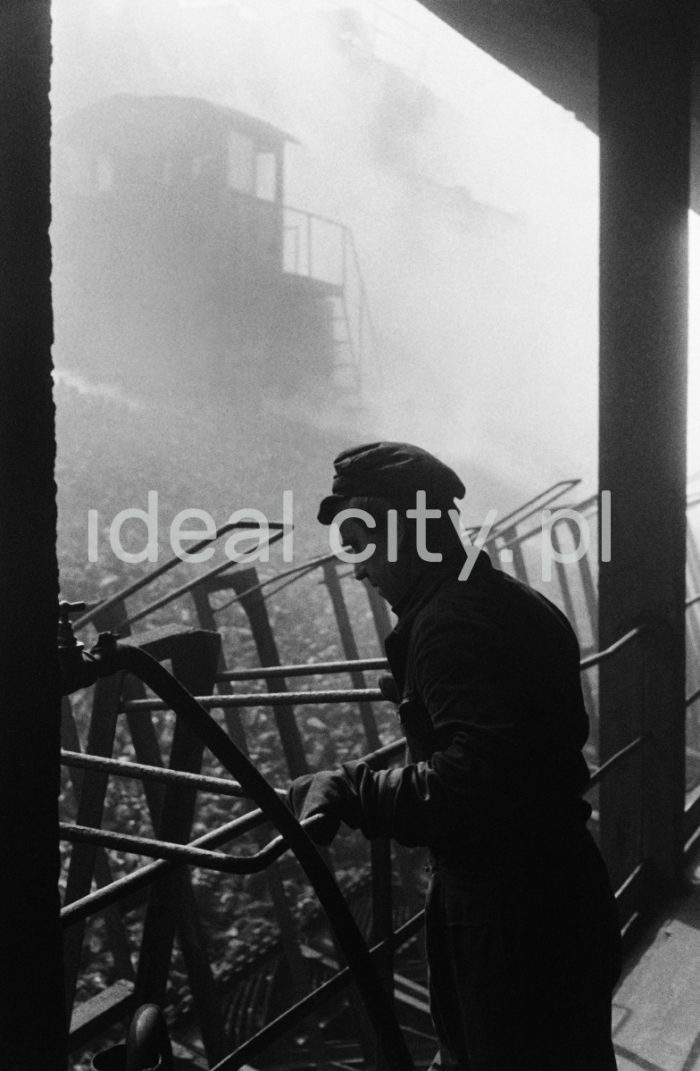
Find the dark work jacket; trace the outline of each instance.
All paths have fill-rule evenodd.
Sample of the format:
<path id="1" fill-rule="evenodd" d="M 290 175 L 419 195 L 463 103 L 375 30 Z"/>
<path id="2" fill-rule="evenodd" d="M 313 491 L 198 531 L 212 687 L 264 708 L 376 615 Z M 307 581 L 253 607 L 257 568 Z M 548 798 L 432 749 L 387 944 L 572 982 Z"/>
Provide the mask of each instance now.
<path id="1" fill-rule="evenodd" d="M 542 864 L 549 853 L 556 864 L 561 851 L 581 838 L 591 807 L 580 797 L 590 778 L 581 750 L 589 730 L 580 685 L 578 640 L 564 615 L 543 596 L 494 568 L 483 551 L 465 581 L 457 578 L 465 559 L 461 553 L 427 569 L 408 596 L 397 606 L 398 624 L 386 642 L 387 657 L 400 693 L 407 700 L 402 707 L 407 733 L 419 760 L 393 770 L 373 771 L 364 762 L 348 763 L 343 769 L 349 791 L 343 819 L 371 836 L 388 835 L 407 845 L 427 845 L 438 859 L 482 859 L 487 863 L 507 852 Z"/>

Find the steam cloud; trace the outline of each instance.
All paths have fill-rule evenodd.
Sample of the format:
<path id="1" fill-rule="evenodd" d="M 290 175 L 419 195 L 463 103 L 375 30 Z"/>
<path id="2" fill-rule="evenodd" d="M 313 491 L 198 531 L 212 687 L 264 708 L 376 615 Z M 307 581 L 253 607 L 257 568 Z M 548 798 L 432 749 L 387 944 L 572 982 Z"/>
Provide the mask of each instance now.
<path id="1" fill-rule="evenodd" d="M 592 487 L 596 470 L 597 315 L 597 147 L 595 138 L 569 115 L 430 16 L 418 3 L 300 0 L 231 0 L 227 3 L 163 0 L 57 0 L 54 6 L 53 106 L 58 117 L 113 93 L 164 94 L 199 97 L 244 111 L 282 128 L 299 141 L 287 149 L 286 199 L 290 205 L 342 221 L 352 229 L 376 330 L 377 348 L 367 373 L 366 411 L 346 424 L 347 441 L 378 436 L 418 441 L 458 467 L 472 485 L 471 506 L 477 515 L 496 505 L 505 510 L 559 478 L 582 475 Z M 337 412 L 302 414 L 323 424 L 338 423 Z M 60 365 L 61 303 L 57 307 L 58 360 Z"/>

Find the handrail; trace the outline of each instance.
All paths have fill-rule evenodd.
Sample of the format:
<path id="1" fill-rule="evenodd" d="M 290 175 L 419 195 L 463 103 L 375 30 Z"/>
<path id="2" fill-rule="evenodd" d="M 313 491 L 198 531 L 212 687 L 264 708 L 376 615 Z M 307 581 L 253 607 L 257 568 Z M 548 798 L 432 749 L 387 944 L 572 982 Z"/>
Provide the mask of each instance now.
<path id="1" fill-rule="evenodd" d="M 518 531 L 508 540 L 503 539 L 503 529 L 499 521 L 490 531 L 484 545 L 486 549 L 496 539 L 500 537 L 503 541 L 502 550 L 524 543 L 532 537 L 540 534 L 542 530 L 541 524 L 535 524 L 525 532 Z M 592 496 L 577 505 L 576 510 L 580 512 L 592 504 L 597 496 Z M 521 524 L 536 514 L 537 510 L 532 510 L 529 514 L 519 519 L 515 524 Z M 543 508 L 554 500 L 555 495 L 546 502 L 540 504 Z M 514 526 L 508 525 L 505 530 L 513 530 Z"/>
<path id="2" fill-rule="evenodd" d="M 154 879 L 173 869 L 176 865 L 182 865 L 169 860 L 158 860 L 121 877 L 95 891 L 64 905 L 60 911 L 61 925 L 65 928 L 85 919 L 123 898 L 129 893 L 134 893 L 152 883 Z M 260 809 L 256 809 L 200 836 L 190 843 L 190 847 L 196 848 L 223 844 L 258 827 L 267 820 Z"/>
<path id="3" fill-rule="evenodd" d="M 105 771 L 121 776 L 153 781 L 187 784 L 201 791 L 208 791 L 245 799 L 245 791 L 237 781 L 119 760 L 64 749 L 60 754 L 66 766 Z M 217 709 L 228 707 L 318 704 L 327 704 L 352 701 L 388 701 L 380 689 L 366 688 L 274 693 L 264 692 L 233 695 L 220 694 L 196 697 L 196 701 L 205 709 Z M 226 671 L 217 676 L 216 681 L 247 680 L 346 672 L 358 669 L 383 668 L 389 666 L 386 658 L 371 658 L 319 663 L 299 664 Z M 626 633 L 606 649 L 581 660 L 579 669 L 584 670 L 593 667 L 623 648 L 644 631 L 643 624 Z M 170 709 L 162 699 L 145 699 L 131 700 L 123 705 L 127 713 Z M 363 757 L 366 762 L 384 759 L 406 745 L 402 737 Z M 592 775 L 591 785 L 595 783 L 603 773 L 642 741 L 642 736 L 614 755 Z M 700 697 L 700 688 L 685 699 L 689 706 Z"/>
<path id="4" fill-rule="evenodd" d="M 86 753 L 69 751 L 62 748 L 61 753 L 62 763 L 70 768 L 80 768 L 110 773 L 122 777 L 162 783 L 181 784 L 194 788 L 202 792 L 210 792 L 230 797 L 247 799 L 244 789 L 237 781 L 162 767 L 124 761 Z M 364 762 L 373 765 L 392 757 L 405 747 L 405 739 L 400 737 L 376 750 L 362 757 Z M 281 798 L 286 798 L 286 792 L 282 789 L 276 789 Z"/>
<path id="5" fill-rule="evenodd" d="M 284 677 L 320 675 L 325 674 L 336 674 L 358 670 L 377 669 L 384 669 L 388 667 L 388 660 L 384 657 L 286 665 L 224 671 L 216 676 L 215 683 Z"/>
<path id="6" fill-rule="evenodd" d="M 119 849 L 177 864 L 187 864 L 225 873 L 245 874 L 262 872 L 291 847 L 280 834 L 255 853 L 245 856 L 236 856 L 202 849 L 202 843 L 231 838 L 248 831 L 265 816 L 258 810 L 186 845 L 67 823 L 58 823 L 63 839 L 76 843 L 85 842 L 108 848 Z M 96 762 L 77 763 L 132 776 L 170 775 L 153 778 L 194 784 L 201 789 L 211 788 L 224 794 L 240 794 L 240 786 L 235 782 L 132 764 L 133 770 L 122 769 L 127 764 L 101 759 Z M 138 878 L 147 878 L 141 884 L 149 883 L 155 875 L 154 867 L 144 867 L 137 871 L 64 908 L 61 914 L 64 920 L 75 921 L 79 907 L 91 906 L 93 913 L 124 894 L 126 881 L 132 890 Z M 618 751 L 593 773 L 585 791 L 590 790 L 606 776 L 620 761 L 639 748 L 650 734 L 644 733 Z M 364 758 L 371 766 L 386 759 L 405 747 L 405 741 L 400 738 Z M 307 830 L 322 819 L 320 815 L 300 823 Z M 120 895 L 106 899 L 107 894 L 118 888 Z M 223 782 L 223 787 L 219 784 L 211 786 L 210 782 Z M 277 790 L 281 798 L 286 794 Z"/>
<path id="7" fill-rule="evenodd" d="M 223 572 L 227 569 L 238 564 L 235 560 L 227 560 L 211 569 L 203 575 L 184 584 L 151 603 L 141 610 L 129 616 L 120 625 L 121 629 L 133 624 L 192 590 L 209 578 Z M 268 538 L 265 544 L 268 548 L 284 536 L 284 525 L 269 523 L 267 529 L 273 529 L 272 535 Z M 252 523 L 244 527 L 257 527 Z"/>
<path id="8" fill-rule="evenodd" d="M 183 563 L 183 557 L 175 556 L 107 599 L 94 606 L 78 617 L 73 623 L 73 628 L 77 629 L 89 623 L 101 612 L 122 601 L 151 583 L 179 564 Z M 203 539 L 192 547 L 183 550 L 183 554 L 190 555 L 196 553 L 233 529 L 251 529 L 260 530 L 260 525 L 256 522 L 249 522 L 241 521 L 223 525 L 215 532 L 214 536 Z M 285 527 L 279 522 L 268 523 L 268 528 L 274 530 Z"/>
<path id="9" fill-rule="evenodd" d="M 620 761 L 631 753 L 639 748 L 642 743 L 649 739 L 650 734 L 646 731 L 622 748 L 607 760 L 592 773 L 590 780 L 585 790 L 586 791 L 592 788 L 602 780 L 613 767 L 617 765 Z"/>
<path id="10" fill-rule="evenodd" d="M 77 922 L 121 899 L 128 893 L 137 891 L 152 882 L 156 877 L 180 864 L 164 859 L 145 866 L 63 907 L 60 914 L 64 926 Z M 267 820 L 259 807 L 197 838 L 188 845 L 194 848 L 223 844 L 240 835 L 249 832 Z M 373 767 L 380 766 L 405 749 L 405 741 L 402 737 L 363 757 L 363 761 Z M 191 783 L 191 778 L 199 775 L 185 775 L 183 771 L 174 771 L 146 767 L 161 774 L 170 775 L 161 779 Z M 100 758 L 94 765 L 100 769 L 119 767 L 114 773 L 129 776 L 129 771 L 122 768 L 128 764 Z M 287 795 L 283 790 L 274 790 L 282 799 Z M 238 782 L 224 782 L 232 785 Z M 241 796 L 245 794 L 241 787 Z M 218 779 L 205 778 L 209 781 Z M 83 763 L 87 766 L 93 763 Z"/>
<path id="11" fill-rule="evenodd" d="M 313 558 L 302 564 L 283 571 L 256 583 L 233 597 L 223 604 L 212 608 L 212 613 L 217 614 L 237 603 L 247 596 L 264 589 L 281 580 L 286 580 L 276 591 L 297 579 L 301 579 L 308 573 L 332 559 L 337 557 L 333 552 Z"/>
<path id="12" fill-rule="evenodd" d="M 203 851 L 193 843 L 185 846 L 150 838 L 124 835 L 95 828 L 60 823 L 60 829 L 66 839 L 122 849 L 159 858 L 185 862 L 211 869 L 234 873 L 250 873 L 263 869 L 287 850 L 283 837 L 276 837 L 257 853 L 241 858 Z M 63 751 L 62 756 L 66 765 L 100 770 L 123 776 L 155 781 L 186 784 L 201 791 L 209 791 L 240 798 L 247 798 L 239 782 L 178 771 Z M 645 732 L 623 747 L 593 772 L 585 791 L 591 790 L 620 761 L 634 751 L 650 736 Z M 371 766 L 405 748 L 405 740 L 401 738 L 362 758 Z M 699 689 L 685 701 L 688 705 L 700 697 Z M 282 799 L 286 795 L 283 790 L 275 790 Z M 309 819 L 301 824 L 307 829 Z"/>
<path id="13" fill-rule="evenodd" d="M 499 538 L 503 540 L 500 550 L 504 550 L 518 545 L 522 545 L 534 536 L 541 534 L 542 530 L 541 524 L 537 523 L 524 532 L 516 531 L 510 539 L 504 539 L 501 528 L 495 531 L 491 530 L 489 536 L 485 542 L 484 547 L 488 549 L 489 545 L 496 539 Z M 556 523 L 565 523 L 565 519 L 563 518 Z M 527 517 L 522 520 L 528 519 L 537 511 L 535 511 Z M 510 527 L 505 531 L 513 531 L 514 529 Z"/>
<path id="14" fill-rule="evenodd" d="M 365 688 L 363 689 L 344 689 L 320 691 L 282 692 L 273 693 L 265 692 L 244 693 L 231 695 L 221 694 L 197 696 L 196 700 L 205 710 L 252 706 L 292 706 L 296 704 L 329 704 L 345 702 L 365 702 L 380 701 L 385 698 L 379 688 Z M 124 713 L 135 713 L 149 711 L 161 711 L 171 709 L 163 700 L 146 698 L 128 701 L 121 706 Z"/>
<path id="15" fill-rule="evenodd" d="M 284 204 L 282 209 L 286 212 L 294 213 L 301 216 L 310 218 L 332 226 L 339 230 L 343 230 L 347 229 L 347 225 L 336 219 L 331 218 L 318 213 L 311 212 L 305 209 L 302 209 L 290 204 Z"/>
<path id="16" fill-rule="evenodd" d="M 497 520 L 491 530 L 486 543 L 492 542 L 515 517 L 520 524 L 536 512 L 535 503 L 541 508 L 581 482 L 580 478 L 572 478 L 556 482 L 512 511 L 504 517 Z M 180 556 L 174 556 L 162 565 L 98 604 L 92 607 L 73 622 L 74 629 L 81 628 L 91 622 L 97 615 L 124 600 L 151 583 L 183 561 Z M 215 567 L 200 577 L 180 586 L 148 606 L 120 622 L 120 629 L 133 624 L 192 590 L 208 578 L 225 570 L 232 562 L 225 562 Z M 331 553 L 276 574 L 234 597 L 213 612 L 218 612 L 240 601 L 242 597 L 291 576 L 303 574 L 326 561 L 337 557 Z M 241 521 L 218 528 L 214 536 L 203 540 L 182 552 L 188 555 L 194 554 L 233 529 L 260 531 L 260 525 L 256 522 Z M 281 522 L 268 522 L 267 528 L 275 534 L 267 543 L 271 545 L 283 536 L 285 525 Z M 530 507 L 534 508 L 528 513 L 522 513 Z"/>
<path id="17" fill-rule="evenodd" d="M 108 758 L 88 753 L 77 752 L 61 749 L 61 763 L 71 768 L 80 768 L 111 773 L 118 776 L 146 781 L 187 785 L 204 792 L 213 792 L 221 795 L 239 798 L 246 798 L 241 785 L 236 781 L 184 771 Z"/>
<path id="18" fill-rule="evenodd" d="M 385 657 L 296 664 L 223 671 L 215 677 L 216 683 L 318 675 L 325 674 L 338 674 L 355 670 L 378 669 L 387 669 L 389 664 Z M 627 632 L 606 649 L 587 656 L 580 661 L 580 670 L 591 668 L 610 656 L 644 631 L 645 625 L 640 625 Z M 685 602 L 688 607 L 700 601 L 700 594 Z M 338 691 L 328 694 L 340 696 L 348 693 Z M 316 693 L 310 692 L 296 693 L 305 697 Z M 251 693 L 252 697 L 257 701 L 258 693 Z M 267 697 L 261 692 L 261 698 Z M 214 697 L 201 697 L 205 699 Z"/>
<path id="19" fill-rule="evenodd" d="M 231 707 L 324 704 L 361 701 L 368 702 L 386 700 L 384 695 L 379 688 L 356 689 L 306 690 L 295 692 L 256 692 L 231 695 L 220 694 L 197 696 L 197 701 L 207 710 Z M 236 680 L 249 680 L 343 672 L 364 668 L 384 668 L 389 664 L 385 658 L 269 667 L 262 667 L 258 669 L 226 671 L 216 676 L 217 682 Z M 580 660 L 579 669 L 583 671 L 598 665 L 616 653 L 645 631 L 647 627 L 643 624 L 634 627 L 605 649 L 594 653 Z M 122 707 L 126 713 L 169 709 L 162 700 L 145 698 L 127 702 Z"/>
<path id="20" fill-rule="evenodd" d="M 260 851 L 244 856 L 235 856 L 203 849 L 192 844 L 183 844 L 135 835 L 123 834 L 99 828 L 60 822 L 59 828 L 62 838 L 73 843 L 88 843 L 107 848 L 186 864 L 220 872 L 234 874 L 248 874 L 261 872 L 288 850 L 289 846 L 281 835 L 273 838 Z M 302 828 L 309 830 L 323 821 L 322 814 L 302 821 Z"/>
<path id="21" fill-rule="evenodd" d="M 581 482 L 581 478 L 571 478 L 558 481 L 528 500 L 495 522 L 489 538 L 493 538 L 498 535 L 503 528 L 509 528 L 526 520 L 548 504 L 565 493 L 571 490 Z M 532 507 L 529 512 L 525 513 L 528 508 Z"/>
<path id="22" fill-rule="evenodd" d="M 387 669 L 389 664 L 385 657 L 313 663 L 291 664 L 286 665 L 224 671 L 216 676 L 215 683 L 235 681 L 242 681 L 342 673 L 370 669 Z M 580 670 L 585 670 L 593 667 L 616 652 L 644 631 L 645 625 L 640 625 L 626 633 L 606 649 L 587 656 L 580 661 Z M 700 601 L 700 594 L 685 602 L 686 608 Z M 306 697 L 315 694 L 312 692 L 297 693 Z M 252 693 L 250 698 L 254 697 L 257 703 L 258 693 Z M 264 694 L 260 693 L 261 698 L 267 698 Z"/>
<path id="23" fill-rule="evenodd" d="M 65 839 L 74 842 L 88 842 L 109 848 L 120 848 L 140 854 L 232 873 L 252 873 L 263 869 L 288 849 L 283 837 L 273 838 L 264 848 L 249 856 L 236 858 L 225 854 L 202 850 L 195 842 L 185 845 L 60 822 L 59 827 Z M 131 763 L 78 753 L 62 751 L 63 760 L 66 765 L 100 770 L 123 776 L 155 781 L 186 784 L 201 791 L 209 791 L 240 798 L 246 795 L 238 782 L 180 771 Z M 620 761 L 639 747 L 650 736 L 646 732 L 623 747 L 593 772 L 586 791 L 592 788 Z M 363 761 L 373 765 L 394 755 L 405 747 L 405 740 L 401 738 L 364 757 Z M 688 699 L 688 703 L 700 697 L 700 689 Z M 315 818 L 302 822 L 303 828 L 309 828 Z M 287 795 L 283 790 L 276 790 L 281 799 Z"/>
<path id="24" fill-rule="evenodd" d="M 630 630 L 604 650 L 595 653 L 585 658 L 580 661 L 580 670 L 585 670 L 594 667 L 610 657 L 640 635 L 645 629 L 646 625 L 639 625 Z"/>
<path id="25" fill-rule="evenodd" d="M 504 529 L 522 523 L 552 501 L 581 482 L 581 478 L 571 478 L 558 481 L 494 522 L 485 544 L 487 546 L 500 536 Z M 133 594 L 182 562 L 183 558 L 176 556 L 158 568 L 93 607 L 73 622 L 74 629 L 80 628 L 92 621 L 96 615 Z M 223 605 L 214 609 L 215 613 L 227 608 L 243 598 L 280 580 L 310 571 L 316 566 L 334 558 L 336 554 L 330 553 L 284 571 L 262 581 L 236 596 Z M 198 586 L 209 577 L 223 571 L 231 563 L 227 562 L 214 568 L 204 575 L 180 587 L 122 622 L 121 627 L 132 624 Z M 234 528 L 259 530 L 260 526 L 255 522 L 237 522 L 220 527 L 212 538 L 203 540 L 183 552 L 192 555 Z M 275 532 L 275 537 L 269 541 L 269 546 L 283 535 L 285 525 L 280 522 L 268 522 L 267 528 Z M 505 546 L 511 546 L 537 533 L 540 529 L 532 528 L 528 533 L 515 535 Z M 579 510 L 595 501 L 598 495 L 592 495 L 577 506 Z M 700 594 L 686 601 L 686 608 L 700 601 Z M 700 500 L 700 495 L 688 500 L 689 507 Z M 292 209 L 299 212 L 303 214 L 303 210 Z M 530 512 L 523 513 L 531 506 Z"/>

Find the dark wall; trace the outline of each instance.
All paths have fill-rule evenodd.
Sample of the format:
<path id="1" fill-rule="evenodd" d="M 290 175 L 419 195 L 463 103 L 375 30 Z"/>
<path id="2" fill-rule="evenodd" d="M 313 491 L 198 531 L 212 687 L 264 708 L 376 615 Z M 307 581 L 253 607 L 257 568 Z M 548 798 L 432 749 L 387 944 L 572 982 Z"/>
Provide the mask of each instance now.
<path id="1" fill-rule="evenodd" d="M 6 1071 L 55 1071 L 63 1066 L 63 1017 L 58 890 L 57 798 L 59 775 L 59 697 L 56 649 L 57 566 L 55 553 L 54 422 L 51 375 L 51 354 L 49 142 L 50 3 L 11 1 L 0 6 L 0 253 L 3 262 L 0 289 L 0 642 L 3 657 L 0 673 L 0 898 L 0 961 L 3 979 L 0 1001 L 0 1066 Z"/>

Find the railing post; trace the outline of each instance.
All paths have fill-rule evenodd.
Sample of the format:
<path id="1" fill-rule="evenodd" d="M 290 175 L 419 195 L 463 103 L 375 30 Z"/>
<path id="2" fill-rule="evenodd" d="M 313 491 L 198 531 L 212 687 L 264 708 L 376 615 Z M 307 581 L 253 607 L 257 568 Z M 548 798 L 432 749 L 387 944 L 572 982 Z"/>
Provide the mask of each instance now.
<path id="1" fill-rule="evenodd" d="M 330 595 L 340 634 L 342 647 L 345 657 L 349 660 L 359 660 L 359 653 L 337 572 L 337 563 L 332 560 L 323 563 L 324 579 Z M 375 751 L 381 744 L 371 704 L 361 701 L 358 705 L 368 747 Z M 366 688 L 363 671 L 354 670 L 350 672 L 353 688 Z"/>
<path id="2" fill-rule="evenodd" d="M 192 596 L 200 625 L 205 631 L 217 632 L 216 622 L 209 598 L 209 588 L 205 580 L 203 584 L 193 589 Z M 227 706 L 224 710 L 224 717 L 227 730 L 233 741 L 246 756 L 249 754 L 244 726 L 239 711 Z M 233 687 L 226 682 L 218 682 L 217 689 L 224 694 L 233 694 Z M 219 661 L 218 673 L 227 668 L 222 649 Z M 213 585 L 219 590 L 225 577 L 212 578 Z"/>
<path id="3" fill-rule="evenodd" d="M 645 855 L 662 890 L 669 891 L 678 877 L 683 852 L 685 683 L 684 646 L 687 326 L 690 93 L 692 27 L 683 5 L 618 0 L 603 7 L 599 19 L 600 227 L 600 418 L 599 487 L 611 492 L 611 559 L 600 563 L 600 644 L 603 648 L 632 625 L 645 621 L 649 627 L 643 638 L 646 685 L 644 725 L 651 735 L 643 750 L 644 771 L 637 784 L 642 798 L 628 798 L 637 786 L 613 774 L 601 787 L 601 842 L 615 878 L 634 849 L 628 831 L 630 809 L 641 806 Z M 639 734 L 640 711 L 625 691 L 624 660 L 614 659 L 601 666 L 601 762 Z"/>
<path id="4" fill-rule="evenodd" d="M 230 581 L 249 619 L 261 666 L 280 666 L 279 654 L 267 611 L 265 601 L 257 585 L 257 574 L 255 569 L 236 571 L 231 576 Z M 293 707 L 280 706 L 274 708 L 273 714 L 277 727 L 291 778 L 308 773 L 308 764 Z M 286 681 L 281 680 L 276 688 L 280 691 L 287 691 Z M 268 691 L 275 691 L 274 682 L 267 682 Z M 257 590 L 248 592 L 249 587 Z"/>
<path id="5" fill-rule="evenodd" d="M 179 929 L 183 954 L 194 992 L 204 1044 L 210 1061 L 222 1058 L 224 1049 L 223 1026 L 208 962 L 204 955 L 193 893 L 188 872 L 177 870 L 154 882 L 151 889 L 143 932 L 134 999 L 137 1005 L 146 1001 L 163 1002 L 175 930 Z M 217 670 L 220 651 L 219 635 L 201 631 L 173 637 L 172 657 L 173 673 L 192 693 L 211 689 Z M 157 833 L 160 839 L 183 843 L 189 839 L 196 803 L 196 790 L 182 785 L 168 785 Z M 200 773 L 204 744 L 187 721 L 178 717 L 175 723 L 170 760 L 171 768 Z"/>

